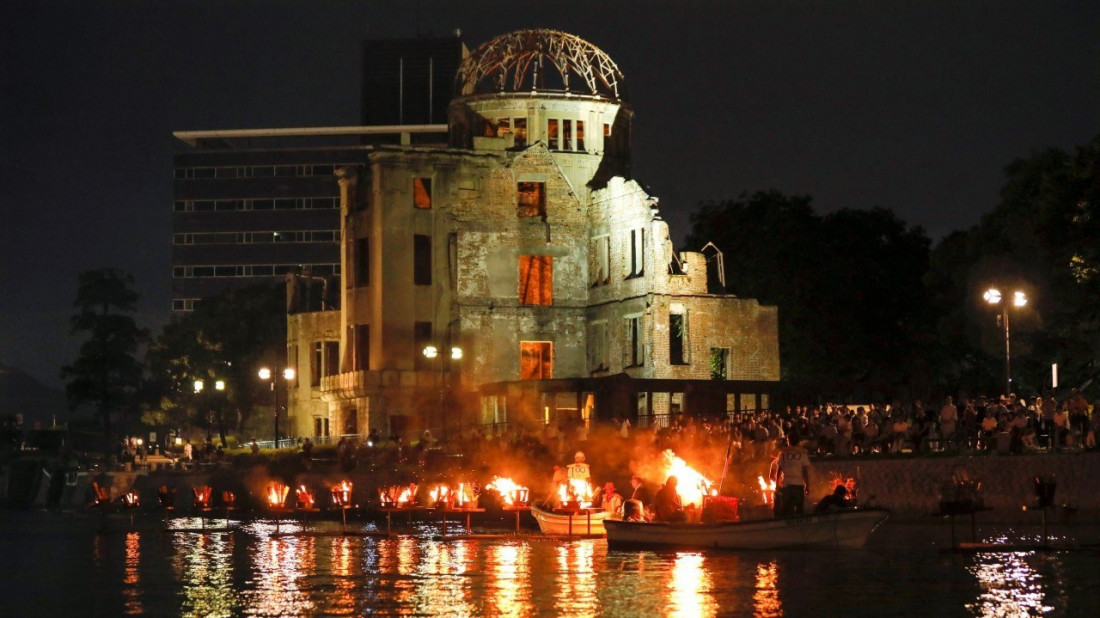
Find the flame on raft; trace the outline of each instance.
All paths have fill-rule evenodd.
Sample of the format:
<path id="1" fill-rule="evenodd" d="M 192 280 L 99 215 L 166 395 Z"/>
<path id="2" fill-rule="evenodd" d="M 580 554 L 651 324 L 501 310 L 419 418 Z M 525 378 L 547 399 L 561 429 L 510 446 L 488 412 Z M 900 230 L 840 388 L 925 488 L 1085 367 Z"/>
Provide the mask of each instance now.
<path id="1" fill-rule="evenodd" d="M 495 477 L 492 481 L 486 485 L 486 489 L 494 489 L 499 493 L 503 502 L 506 506 L 522 506 L 527 504 L 529 497 L 529 489 L 515 483 L 511 478 L 501 477 Z"/>
<path id="2" fill-rule="evenodd" d="M 140 504 L 140 498 L 138 492 L 134 491 L 130 491 L 123 495 L 124 506 L 128 508 L 137 508 Z"/>
<path id="3" fill-rule="evenodd" d="M 574 505 L 580 508 L 590 508 L 592 505 L 592 501 L 594 493 L 592 488 L 588 481 L 583 479 L 569 479 L 567 483 L 563 483 L 559 485 L 558 494 L 560 500 L 563 505 Z"/>
<path id="4" fill-rule="evenodd" d="M 450 492 L 450 488 L 445 485 L 438 485 L 429 491 L 429 495 L 431 502 L 437 505 L 445 504 L 449 502 Z"/>
<path id="5" fill-rule="evenodd" d="M 201 509 L 208 509 L 211 505 L 211 501 L 212 487 L 208 486 L 202 486 L 200 487 L 193 487 L 192 489 L 194 497 L 194 507 Z"/>
<path id="6" fill-rule="evenodd" d="M 275 482 L 268 485 L 267 499 L 271 507 L 276 508 L 282 508 L 289 492 L 289 487 L 282 483 Z"/>
<path id="7" fill-rule="evenodd" d="M 331 488 L 331 494 L 335 505 L 342 508 L 350 506 L 350 500 L 353 485 L 348 480 L 344 480 L 338 485 L 336 485 Z"/>
<path id="8" fill-rule="evenodd" d="M 236 497 L 234 492 L 226 490 L 222 492 L 222 501 L 224 506 L 228 508 L 233 508 L 235 504 Z"/>
<path id="9" fill-rule="evenodd" d="M 668 448 L 663 454 L 667 469 L 664 477 L 676 476 L 678 481 L 677 492 L 684 506 L 691 504 L 702 506 L 704 495 L 716 495 L 713 482 L 694 469 L 687 465 L 683 459 L 675 455 L 672 450 Z"/>
<path id="10" fill-rule="evenodd" d="M 314 508 L 315 502 L 315 494 L 311 491 L 303 484 L 296 489 L 296 507 L 300 509 L 310 509 Z"/>
<path id="11" fill-rule="evenodd" d="M 454 506 L 458 508 L 477 507 L 478 493 L 473 484 L 463 483 L 459 483 L 458 489 L 452 492 L 451 499 Z"/>
<path id="12" fill-rule="evenodd" d="M 764 505 L 774 504 L 774 499 L 776 488 L 776 484 L 775 480 L 765 480 L 763 476 L 758 476 L 758 483 L 760 487 L 763 500 Z"/>
<path id="13" fill-rule="evenodd" d="M 391 486 L 384 489 L 379 488 L 379 497 L 381 506 L 387 508 L 403 508 L 411 506 L 417 490 L 417 486 L 414 482 L 406 486 Z"/>

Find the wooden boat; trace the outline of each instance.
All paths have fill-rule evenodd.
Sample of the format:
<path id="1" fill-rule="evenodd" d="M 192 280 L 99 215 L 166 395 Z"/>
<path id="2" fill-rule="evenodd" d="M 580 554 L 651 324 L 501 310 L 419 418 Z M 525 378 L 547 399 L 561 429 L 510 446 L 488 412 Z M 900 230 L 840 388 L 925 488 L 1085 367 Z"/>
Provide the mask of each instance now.
<path id="1" fill-rule="evenodd" d="M 559 510 L 549 510 L 543 505 L 532 503 L 529 509 L 544 534 L 583 536 L 592 535 L 602 536 L 606 533 L 604 523 L 610 515 L 607 511 L 596 509 L 580 510 L 571 515 Z"/>
<path id="2" fill-rule="evenodd" d="M 673 548 L 710 548 L 748 550 L 823 548 L 861 549 L 874 530 L 888 518 L 889 511 L 882 509 L 861 508 L 832 512 L 763 520 L 705 523 L 655 523 L 609 520 L 603 522 L 610 548 L 664 547 Z"/>

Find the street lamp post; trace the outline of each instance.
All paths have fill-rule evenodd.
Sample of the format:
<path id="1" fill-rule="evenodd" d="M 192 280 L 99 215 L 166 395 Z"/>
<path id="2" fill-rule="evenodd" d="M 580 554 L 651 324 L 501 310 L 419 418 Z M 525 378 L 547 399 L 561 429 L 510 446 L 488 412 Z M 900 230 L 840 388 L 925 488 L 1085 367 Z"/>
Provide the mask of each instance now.
<path id="1" fill-rule="evenodd" d="M 1005 365 L 1006 395 L 1012 393 L 1010 327 L 1009 306 L 1022 307 L 1026 305 L 1028 301 L 1026 294 L 1018 290 L 1013 292 L 1011 301 L 1004 299 L 1000 290 L 996 288 L 989 288 L 982 297 L 991 305 L 999 305 L 1001 309 L 1000 320 L 1003 326 L 1005 353 Z"/>
<path id="2" fill-rule="evenodd" d="M 269 382 L 274 398 L 274 438 L 273 442 L 275 450 L 279 448 L 279 390 L 276 383 L 275 375 L 269 367 L 263 367 L 259 369 L 258 374 L 261 379 Z M 282 370 L 283 378 L 289 383 L 296 376 L 294 368 L 287 367 Z"/>
<path id="3" fill-rule="evenodd" d="M 446 416 L 444 409 L 446 384 L 444 378 L 444 359 L 438 348 L 433 345 L 429 345 L 424 348 L 422 352 L 425 357 L 429 359 L 438 359 L 439 375 L 439 408 L 442 419 L 441 423 L 444 437 L 446 436 L 447 427 Z M 450 350 L 450 358 L 452 361 L 459 360 L 463 357 L 463 352 L 461 348 L 452 346 Z"/>
<path id="4" fill-rule="evenodd" d="M 213 409 L 207 409 L 208 431 L 207 440 L 212 441 Z M 194 380 L 193 386 L 196 396 L 201 395 L 205 388 L 205 383 L 203 379 Z M 217 392 L 223 392 L 225 389 L 225 382 L 222 380 L 215 380 L 214 387 Z"/>

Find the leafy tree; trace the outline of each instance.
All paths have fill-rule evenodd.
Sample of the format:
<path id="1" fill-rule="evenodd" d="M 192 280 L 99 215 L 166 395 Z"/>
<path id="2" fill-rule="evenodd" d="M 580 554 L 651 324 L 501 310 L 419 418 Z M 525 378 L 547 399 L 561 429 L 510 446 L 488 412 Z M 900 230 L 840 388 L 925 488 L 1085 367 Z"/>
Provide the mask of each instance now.
<path id="1" fill-rule="evenodd" d="M 82 272 L 78 278 L 78 289 L 74 305 L 78 311 L 71 319 L 73 333 L 87 336 L 77 358 L 72 364 L 63 367 L 60 374 L 62 379 L 67 379 L 66 392 L 70 407 L 74 409 L 82 404 L 93 404 L 102 422 L 106 449 L 111 449 L 112 413 L 126 413 L 134 410 L 135 396 L 141 382 L 142 366 L 135 358 L 135 354 L 148 335 L 147 331 L 138 327 L 130 313 L 134 312 L 138 294 L 131 289 L 133 277 L 112 268 Z"/>
<path id="2" fill-rule="evenodd" d="M 1063 384 L 1088 385 L 1100 371 L 1097 361 L 1100 356 L 1100 135 L 1072 152 L 1049 148 L 1009 164 L 1005 170 L 1007 179 L 998 206 L 969 231 L 953 233 L 935 248 L 928 280 L 936 302 L 943 312 L 939 322 L 940 338 L 954 346 L 958 360 L 944 377 L 998 393 L 1003 367 L 1003 335 L 992 311 L 981 299 L 982 289 L 995 285 L 1009 290 L 1022 289 L 1031 298 L 1027 307 L 1011 313 L 1013 372 L 1022 393 L 1036 392 L 1048 385 L 1049 364 L 1058 361 Z"/>
<path id="3" fill-rule="evenodd" d="M 175 318 L 150 347 L 147 358 L 152 386 L 149 391 L 155 412 L 146 413 L 150 421 L 216 427 L 223 445 L 230 430 L 240 430 L 253 412 L 256 403 L 266 401 L 266 385 L 255 377 L 259 367 L 285 355 L 286 337 L 285 291 L 279 285 L 260 285 L 225 292 L 197 303 L 194 311 Z M 193 383 L 201 379 L 206 384 L 203 393 L 195 394 Z M 226 381 L 225 392 L 217 393 L 213 387 L 217 380 Z"/>
<path id="4" fill-rule="evenodd" d="M 843 210 L 821 217 L 814 212 L 808 196 L 789 196 L 774 191 L 743 195 L 736 200 L 706 203 L 692 216 L 693 230 L 687 242 L 696 248 L 712 240 L 724 253 L 728 291 L 778 306 L 782 376 L 803 396 L 848 394 L 861 390 L 867 395 L 898 392 L 900 387 L 927 383 L 927 365 L 922 356 L 931 331 L 922 279 L 927 269 L 930 242 L 922 229 L 909 227 L 888 210 L 879 208 L 867 211 Z"/>

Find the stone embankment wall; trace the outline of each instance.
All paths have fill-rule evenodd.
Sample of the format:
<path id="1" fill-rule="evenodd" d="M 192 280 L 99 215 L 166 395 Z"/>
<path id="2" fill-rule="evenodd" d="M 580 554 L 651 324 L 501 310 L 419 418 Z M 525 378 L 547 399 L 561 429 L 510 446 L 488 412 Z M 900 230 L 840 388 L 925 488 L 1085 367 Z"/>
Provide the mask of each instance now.
<path id="1" fill-rule="evenodd" d="M 870 459 L 818 460 L 814 462 L 815 488 L 834 473 L 858 479 L 860 501 L 866 502 L 873 498 L 875 504 L 892 509 L 896 520 L 919 521 L 938 511 L 942 484 L 951 484 L 953 475 L 963 472 L 973 481 L 980 482 L 985 507 L 991 509 L 978 515 L 984 521 L 1015 522 L 1031 522 L 1037 519 L 1034 482 L 1037 475 L 1053 476 L 1057 483 L 1055 503 L 1059 507 L 1051 512 L 1056 521 L 1100 521 L 1100 452 L 1081 453 L 1048 453 L 1032 455 L 968 455 L 895 459 Z M 818 492 L 812 492 L 811 497 L 818 498 Z"/>

